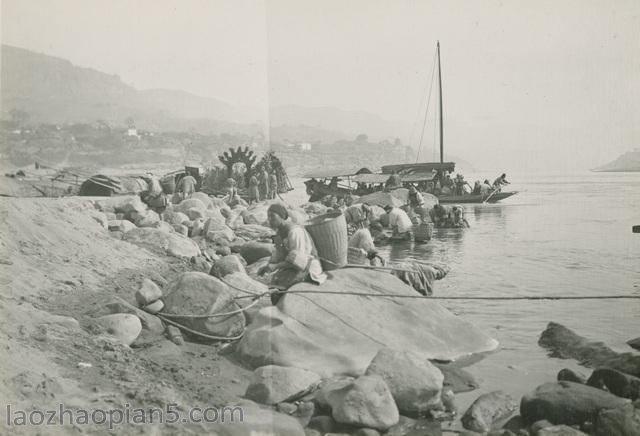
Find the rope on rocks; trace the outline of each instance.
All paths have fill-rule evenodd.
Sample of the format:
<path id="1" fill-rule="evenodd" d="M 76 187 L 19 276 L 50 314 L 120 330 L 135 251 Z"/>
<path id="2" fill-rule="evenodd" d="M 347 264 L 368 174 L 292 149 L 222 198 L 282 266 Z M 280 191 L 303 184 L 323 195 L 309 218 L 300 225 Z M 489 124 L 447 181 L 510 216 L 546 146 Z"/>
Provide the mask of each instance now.
<path id="1" fill-rule="evenodd" d="M 257 294 L 253 295 L 257 295 L 255 301 L 244 307 L 229 312 L 208 314 L 201 315 L 185 314 L 179 314 L 162 312 L 161 315 L 173 318 L 203 319 L 215 317 L 222 317 L 229 316 L 244 312 L 252 307 L 258 303 L 261 296 L 263 295 Z"/>
<path id="2" fill-rule="evenodd" d="M 612 299 L 640 299 L 640 295 L 622 295 L 600 296 L 440 296 L 410 295 L 389 294 L 379 293 L 364 293 L 349 291 L 331 291 L 307 289 L 305 289 L 283 291 L 279 290 L 273 290 L 262 294 L 269 295 L 273 293 L 296 294 L 303 294 L 307 293 L 324 294 L 347 295 L 370 297 L 398 298 L 421 299 L 450 300 L 589 300 Z M 235 299 L 247 298 L 240 296 Z"/>
<path id="3" fill-rule="evenodd" d="M 246 331 L 246 326 L 243 330 L 239 335 L 229 337 L 223 336 L 219 336 L 211 335 L 199 332 L 195 330 L 189 328 L 181 324 L 166 318 L 159 313 L 155 315 L 165 322 L 179 328 L 179 329 L 198 336 L 208 339 L 212 340 L 225 341 L 233 341 L 241 339 Z"/>

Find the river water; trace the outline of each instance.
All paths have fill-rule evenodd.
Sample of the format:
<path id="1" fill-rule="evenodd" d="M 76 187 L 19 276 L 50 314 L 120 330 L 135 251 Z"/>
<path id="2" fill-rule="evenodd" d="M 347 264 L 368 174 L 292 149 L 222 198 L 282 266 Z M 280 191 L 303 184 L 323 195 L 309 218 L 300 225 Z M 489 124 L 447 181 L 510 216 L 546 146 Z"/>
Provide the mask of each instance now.
<path id="1" fill-rule="evenodd" d="M 519 194 L 497 204 L 465 205 L 466 215 L 471 229 L 436 229 L 433 239 L 425 244 L 406 243 L 379 248 L 381 252 L 394 260 L 410 258 L 443 262 L 451 267 L 450 273 L 435 286 L 435 296 L 535 296 L 640 295 L 640 234 L 632 234 L 632 225 L 640 225 L 640 173 L 599 173 L 585 172 L 580 174 L 550 174 L 530 176 L 512 175 L 509 190 L 518 190 Z M 557 322 L 592 340 L 602 341 L 618 351 L 634 351 L 624 343 L 640 335 L 640 300 L 626 300 L 488 301 L 440 300 L 440 304 L 469 321 L 500 342 L 500 349 L 467 368 L 480 382 L 481 389 L 458 396 L 458 404 L 462 410 L 481 393 L 501 389 L 518 399 L 541 383 L 554 380 L 559 369 L 566 367 L 588 374 L 589 370 L 578 366 L 574 361 L 550 358 L 536 342 L 549 321 Z M 466 180 L 476 180 L 471 173 Z M 479 180 L 488 175 L 478 175 Z"/>

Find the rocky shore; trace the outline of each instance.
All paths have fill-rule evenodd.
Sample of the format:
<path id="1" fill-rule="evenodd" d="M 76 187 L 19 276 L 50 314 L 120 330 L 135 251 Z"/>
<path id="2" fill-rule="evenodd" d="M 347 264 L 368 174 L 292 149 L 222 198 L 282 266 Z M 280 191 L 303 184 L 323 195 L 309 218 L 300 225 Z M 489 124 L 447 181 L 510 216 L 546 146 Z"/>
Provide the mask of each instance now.
<path id="1" fill-rule="evenodd" d="M 536 387 L 518 402 L 506 392 L 495 391 L 479 396 L 467 410 L 457 410 L 455 394 L 477 388 L 477 382 L 454 362 L 459 358 L 496 349 L 497 342 L 428 298 L 416 299 L 332 294 L 341 290 L 400 296 L 416 294 L 414 289 L 389 272 L 354 269 L 333 270 L 328 281 L 321 286 L 298 284 L 273 307 L 266 295 L 268 288 L 256 273 L 272 253 L 271 230 L 266 225 L 268 203 L 231 209 L 219 200 L 199 193 L 173 206 L 161 215 L 150 210 L 136 197 L 43 199 L 0 199 L 2 226 L 2 313 L 0 331 L 3 349 L 1 394 L 11 408 L 0 410 L 3 432 L 33 434 L 36 428 L 20 424 L 16 410 L 52 410 L 61 404 L 72 410 L 176 409 L 183 415 L 194 408 L 242 408 L 244 422 L 170 422 L 118 423 L 114 431 L 183 433 L 309 435 L 338 434 L 366 435 L 447 434 L 455 431 L 441 429 L 441 422 L 460 419 L 457 434 L 544 435 L 623 435 L 640 433 L 638 354 L 609 351 L 603 344 L 593 344 L 556 324 L 550 324 L 539 343 L 561 358 L 574 358 L 595 369 L 589 377 L 569 370 L 560 371 L 558 380 Z M 301 223 L 326 211 L 322 205 L 314 204 L 288 208 L 293 222 Z M 50 433 L 105 432 L 105 425 L 62 424 L 46 428 Z M 312 286 L 330 293 L 305 293 Z"/>

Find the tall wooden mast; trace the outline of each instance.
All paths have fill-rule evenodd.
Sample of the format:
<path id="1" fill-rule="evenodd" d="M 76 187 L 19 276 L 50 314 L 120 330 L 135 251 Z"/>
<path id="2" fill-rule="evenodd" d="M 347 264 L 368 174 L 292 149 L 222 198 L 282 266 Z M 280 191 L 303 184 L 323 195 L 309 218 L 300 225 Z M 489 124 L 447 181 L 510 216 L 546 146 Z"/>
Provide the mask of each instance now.
<path id="1" fill-rule="evenodd" d="M 438 69 L 439 94 L 439 112 L 440 144 L 440 163 L 443 163 L 443 114 L 442 91 L 441 67 L 440 56 L 440 45 L 438 40 L 437 45 Z"/>

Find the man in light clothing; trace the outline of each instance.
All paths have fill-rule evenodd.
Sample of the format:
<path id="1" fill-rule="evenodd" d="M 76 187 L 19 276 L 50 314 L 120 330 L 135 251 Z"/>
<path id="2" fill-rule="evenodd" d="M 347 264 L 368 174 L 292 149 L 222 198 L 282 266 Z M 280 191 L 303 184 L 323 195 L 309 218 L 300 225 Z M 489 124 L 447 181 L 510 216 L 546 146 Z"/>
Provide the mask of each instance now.
<path id="1" fill-rule="evenodd" d="M 318 284 L 323 283 L 327 277 L 322 268 L 315 245 L 309 234 L 304 227 L 295 224 L 288 220 L 288 213 L 285 207 L 279 204 L 272 204 L 268 209 L 268 216 L 269 226 L 277 232 L 276 249 L 270 260 L 268 265 L 260 269 L 259 276 L 272 271 L 271 284 L 284 290 L 302 281 L 308 281 Z M 277 303 L 277 298 L 272 298 L 273 305 Z"/>
<path id="2" fill-rule="evenodd" d="M 399 208 L 388 205 L 384 208 L 387 213 L 389 220 L 388 226 L 392 229 L 393 233 L 392 237 L 395 239 L 411 239 L 412 224 L 411 220 L 405 211 Z"/>

